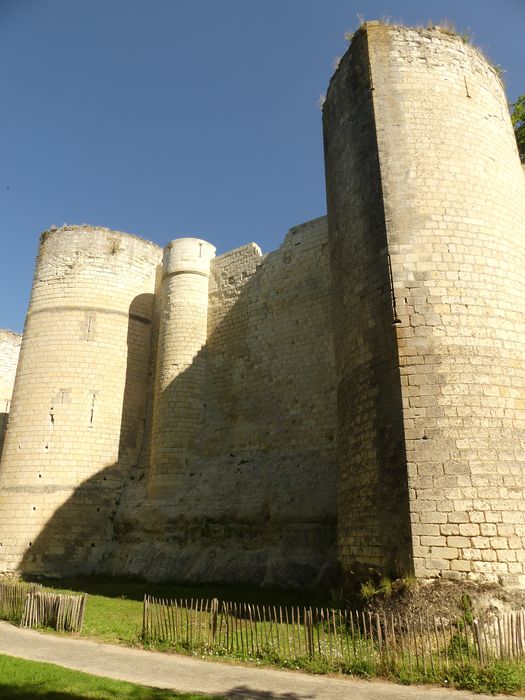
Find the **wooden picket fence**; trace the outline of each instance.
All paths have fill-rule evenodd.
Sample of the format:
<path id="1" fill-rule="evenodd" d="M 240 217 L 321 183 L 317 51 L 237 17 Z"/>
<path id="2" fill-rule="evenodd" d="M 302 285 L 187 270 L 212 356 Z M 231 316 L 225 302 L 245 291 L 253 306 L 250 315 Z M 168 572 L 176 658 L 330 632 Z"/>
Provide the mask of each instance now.
<path id="1" fill-rule="evenodd" d="M 39 584 L 31 584 L 20 582 L 5 581 L 0 583 L 0 618 L 5 619 L 20 621 L 23 615 L 26 599 L 29 593 L 34 591 L 41 590 L 42 586 Z"/>
<path id="2" fill-rule="evenodd" d="M 87 594 L 74 595 L 66 594 L 57 594 L 49 592 L 34 591 L 27 595 L 24 611 L 20 626 L 29 628 L 43 626 L 48 626 L 60 631 L 66 631 L 78 633 L 82 630 Z"/>
<path id="3" fill-rule="evenodd" d="M 474 620 L 467 616 L 452 620 L 439 616 L 380 615 L 361 611 L 346 611 L 323 608 L 269 606 L 211 600 L 167 600 L 145 596 L 143 614 L 143 640 L 148 643 L 168 644 L 172 647 L 204 654 L 241 656 L 254 659 L 270 657 L 274 660 L 285 661 L 322 659 L 329 666 L 350 668 L 361 664 L 371 669 L 394 670 L 404 668 L 409 672 L 428 674 L 444 671 L 455 664 L 474 663 L 484 665 L 496 659 L 516 659 L 525 657 L 525 611 L 513 612 L 491 617 L 484 621 Z"/>
<path id="4" fill-rule="evenodd" d="M 19 623 L 21 627 L 29 628 L 43 626 L 48 626 L 61 631 L 80 632 L 82 628 L 87 594 L 74 595 L 45 592 L 40 584 L 29 584 L 21 582 L 0 582 L 0 618 L 7 619 Z"/>

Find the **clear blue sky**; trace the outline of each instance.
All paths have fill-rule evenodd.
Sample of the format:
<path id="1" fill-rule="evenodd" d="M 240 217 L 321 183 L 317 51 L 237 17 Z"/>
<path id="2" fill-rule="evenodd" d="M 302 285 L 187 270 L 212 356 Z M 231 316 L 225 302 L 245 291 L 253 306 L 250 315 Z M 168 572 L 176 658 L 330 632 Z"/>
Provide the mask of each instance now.
<path id="1" fill-rule="evenodd" d="M 53 224 L 92 223 L 140 235 L 164 245 L 173 238 L 186 235 L 209 239 L 221 252 L 254 240 L 267 252 L 277 247 L 288 227 L 325 213 L 321 115 L 316 103 L 329 84 L 334 58 L 345 52 L 344 32 L 358 27 L 358 14 L 369 20 L 387 17 L 410 24 L 451 19 L 459 29 L 468 28 L 490 59 L 505 68 L 509 101 L 525 91 L 525 0 L 358 0 L 0 0 L 0 94 L 2 103 L 0 141 L 0 327 L 21 331 L 29 296 L 39 233 Z"/>

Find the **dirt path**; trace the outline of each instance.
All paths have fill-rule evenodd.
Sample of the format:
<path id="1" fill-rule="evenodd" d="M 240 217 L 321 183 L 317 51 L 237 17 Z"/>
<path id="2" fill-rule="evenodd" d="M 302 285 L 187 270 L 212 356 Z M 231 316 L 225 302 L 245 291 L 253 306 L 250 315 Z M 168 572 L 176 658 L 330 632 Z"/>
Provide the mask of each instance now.
<path id="1" fill-rule="evenodd" d="M 174 690 L 222 695 L 233 700 L 462 700 L 481 700 L 490 696 L 419 686 L 402 686 L 376 681 L 371 682 L 348 678 L 335 678 L 267 668 L 258 668 L 207 661 L 179 655 L 148 651 L 100 643 L 90 640 L 45 634 L 31 630 L 20 629 L 5 622 L 0 622 L 0 653 L 37 661 L 49 662 L 96 675 Z"/>

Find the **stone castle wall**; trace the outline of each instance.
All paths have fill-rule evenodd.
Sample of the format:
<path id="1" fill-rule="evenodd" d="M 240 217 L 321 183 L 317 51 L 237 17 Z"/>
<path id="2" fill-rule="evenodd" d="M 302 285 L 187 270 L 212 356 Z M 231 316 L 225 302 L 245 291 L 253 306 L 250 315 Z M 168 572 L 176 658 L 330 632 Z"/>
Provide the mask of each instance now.
<path id="1" fill-rule="evenodd" d="M 325 217 L 292 229 L 279 249 L 263 257 L 255 243 L 214 258 L 210 266 L 207 339 L 204 349 L 193 348 L 194 361 L 184 363 L 164 388 L 166 400 L 176 406 L 177 396 L 204 380 L 205 391 L 191 389 L 192 397 L 202 396 L 200 422 L 195 425 L 196 411 L 188 425 L 196 436 L 191 451 L 185 448 L 184 468 L 177 471 L 176 488 L 168 480 L 159 491 L 148 488 L 149 476 L 155 468 L 155 446 L 150 465 L 144 463 L 125 493 L 116 518 L 116 539 L 108 559 L 113 570 L 160 578 L 175 576 L 183 580 L 232 581 L 281 585 L 306 585 L 321 580 L 335 565 L 337 467 L 335 461 L 335 374 L 330 316 L 330 281 Z M 168 415 L 178 416 L 175 408 Z"/>
<path id="2" fill-rule="evenodd" d="M 422 30 L 368 23 L 356 33 L 331 82 L 323 113 L 328 215 L 292 228 L 279 249 L 264 256 L 254 242 L 219 256 L 208 242 L 192 238 L 175 239 L 165 249 L 128 234 L 82 226 L 49 231 L 42 236 L 0 467 L 0 570 L 57 575 L 99 573 L 196 582 L 215 581 L 302 587 L 329 581 L 339 561 L 344 570 L 495 581 L 511 586 L 525 586 L 525 506 L 523 476 L 525 456 L 525 285 L 520 274 L 525 262 L 525 182 L 499 77 L 475 49 L 439 29 Z M 17 341 L 0 334 L 0 389 L 10 397 Z"/>
<path id="3" fill-rule="evenodd" d="M 21 335 L 5 330 L 0 330 L 0 457 L 1 457 L 4 435 L 7 426 L 7 422 L 13 390 L 20 349 L 21 339 Z"/>
<path id="4" fill-rule="evenodd" d="M 224 465 L 229 474 L 232 491 L 239 494 L 233 508 L 227 491 L 222 491 L 226 509 L 221 518 L 226 526 L 229 520 L 238 523 L 237 548 L 241 550 L 244 528 L 252 541 L 251 557 L 265 582 L 276 584 L 318 581 L 335 562 L 337 470 L 335 459 L 336 420 L 335 389 L 336 382 L 330 299 L 330 281 L 326 221 L 324 217 L 291 229 L 279 249 L 261 258 L 254 244 L 216 260 L 212 267 L 208 342 L 209 388 L 205 418 L 207 429 L 203 444 L 205 459 Z"/>
<path id="5" fill-rule="evenodd" d="M 385 440 L 390 441 L 393 417 L 402 418 L 402 430 L 394 439 L 404 441 L 410 517 L 413 570 L 418 577 L 473 578 L 522 586 L 525 549 L 523 469 L 525 429 L 524 317 L 525 186 L 501 79 L 476 49 L 438 30 L 417 30 L 369 23 L 357 36 L 332 81 L 325 109 L 329 225 L 334 264 L 341 289 L 378 297 L 359 318 L 366 334 L 357 333 L 365 347 L 356 350 L 349 341 L 352 328 L 344 328 L 339 337 L 341 369 L 346 377 L 364 373 L 355 401 L 372 402 L 379 391 L 390 401 L 392 385 L 401 389 L 385 415 L 365 409 L 365 425 L 380 416 L 355 454 L 342 463 L 342 480 L 349 480 L 349 512 L 362 522 L 361 509 L 373 501 L 377 508 L 364 529 L 363 540 L 370 534 L 370 546 L 360 547 L 352 516 L 342 515 L 341 554 L 348 567 L 356 560 L 376 564 L 377 523 L 391 504 L 385 491 L 374 501 L 366 491 L 353 496 L 361 474 L 395 470 L 400 462 L 383 463 Z M 341 323 L 355 324 L 356 312 L 351 303 L 341 311 Z M 342 413 L 339 424 L 355 441 L 360 435 Z M 382 322 L 389 352 L 378 352 L 377 331 Z M 367 206 L 376 207 L 377 221 L 363 223 Z M 362 140 L 351 138 L 357 128 L 370 137 L 364 154 Z"/>

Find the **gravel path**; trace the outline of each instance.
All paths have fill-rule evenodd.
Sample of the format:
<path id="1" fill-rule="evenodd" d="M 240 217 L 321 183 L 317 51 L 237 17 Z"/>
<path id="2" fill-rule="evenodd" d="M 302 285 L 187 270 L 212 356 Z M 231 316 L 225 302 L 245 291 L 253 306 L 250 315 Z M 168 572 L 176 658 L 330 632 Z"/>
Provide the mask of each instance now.
<path id="1" fill-rule="evenodd" d="M 104 644 L 89 640 L 41 633 L 33 630 L 20 629 L 5 622 L 0 622 L 0 653 L 37 661 L 48 662 L 97 675 L 161 688 L 221 695 L 234 700 L 425 700 L 481 700 L 495 697 L 424 686 L 403 686 L 377 681 L 365 681 L 357 679 L 320 676 L 268 668 L 259 668 L 208 661 L 180 655 L 149 651 L 114 645 Z"/>

